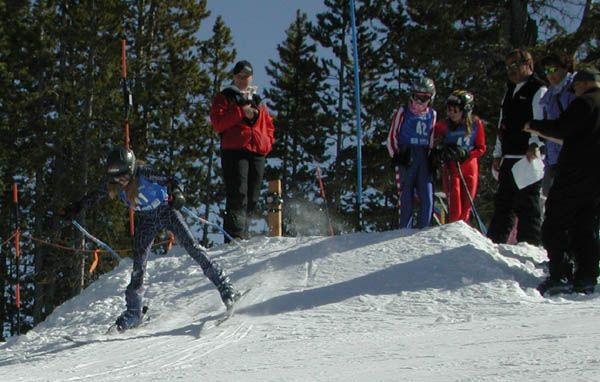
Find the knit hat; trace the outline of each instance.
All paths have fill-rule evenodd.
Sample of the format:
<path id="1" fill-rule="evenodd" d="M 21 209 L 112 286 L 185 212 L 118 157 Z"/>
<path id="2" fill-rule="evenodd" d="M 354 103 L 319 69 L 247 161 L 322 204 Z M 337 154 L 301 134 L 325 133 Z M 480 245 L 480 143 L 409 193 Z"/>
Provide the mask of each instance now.
<path id="1" fill-rule="evenodd" d="M 234 67 L 233 70 L 233 74 L 235 75 L 239 73 L 241 73 L 248 76 L 253 75 L 253 70 L 252 66 L 249 62 L 245 60 L 240 60 L 242 61 L 237 62 Z"/>

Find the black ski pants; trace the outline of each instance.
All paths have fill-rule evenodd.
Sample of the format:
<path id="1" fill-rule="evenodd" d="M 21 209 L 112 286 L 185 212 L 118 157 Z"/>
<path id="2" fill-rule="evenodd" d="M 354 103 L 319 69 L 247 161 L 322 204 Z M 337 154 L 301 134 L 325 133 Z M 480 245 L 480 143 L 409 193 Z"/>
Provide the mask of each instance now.
<path id="1" fill-rule="evenodd" d="M 553 185 L 550 189 L 546 205 L 545 219 L 542 227 L 542 240 L 548 255 L 550 276 L 557 279 L 565 277 L 573 280 L 574 285 L 586 286 L 595 285 L 599 272 L 600 251 L 598 235 L 599 226 L 600 198 L 597 183 L 593 178 L 583 179 L 579 178 L 577 182 L 573 182 L 573 174 L 579 172 L 576 170 L 564 177 L 557 175 Z"/>
<path id="2" fill-rule="evenodd" d="M 541 180 L 524 188 L 519 190 L 515 182 L 511 171 L 513 166 L 519 159 L 510 158 L 503 160 L 499 173 L 499 185 L 494 198 L 494 213 L 488 231 L 488 236 L 494 243 L 506 243 L 515 222 L 515 217 L 518 217 L 517 230 L 517 241 L 537 245 L 541 245 L 541 202 L 540 198 Z"/>
<path id="3" fill-rule="evenodd" d="M 130 282 L 126 290 L 126 304 L 128 310 L 139 312 L 142 308 L 142 302 L 144 290 L 144 275 L 146 270 L 147 258 L 155 238 L 161 229 L 166 229 L 171 231 L 190 256 L 198 263 L 207 277 L 217 286 L 221 282 L 222 272 L 219 266 L 209 258 L 206 251 L 196 240 L 180 212 L 171 208 L 165 203 L 153 210 L 136 212 L 136 227 L 133 242 L 133 269 Z"/>
<path id="4" fill-rule="evenodd" d="M 238 150 L 223 149 L 221 156 L 222 167 L 226 193 L 226 207 L 224 219 L 224 228 L 233 238 L 246 238 L 248 234 L 248 229 L 249 217 L 255 209 L 259 199 L 264 173 L 266 159 L 265 156 L 250 152 L 242 149 Z M 224 242 L 228 242 L 227 236 Z"/>

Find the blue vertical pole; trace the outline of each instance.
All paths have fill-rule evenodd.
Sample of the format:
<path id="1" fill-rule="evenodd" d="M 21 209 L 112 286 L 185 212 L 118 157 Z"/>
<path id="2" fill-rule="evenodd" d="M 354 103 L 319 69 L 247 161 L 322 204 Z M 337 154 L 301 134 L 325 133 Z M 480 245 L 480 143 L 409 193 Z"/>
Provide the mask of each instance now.
<path id="1" fill-rule="evenodd" d="M 356 128 L 357 150 L 357 197 L 356 201 L 357 205 L 358 221 L 358 230 L 362 232 L 362 160 L 362 140 L 361 117 L 360 92 L 359 74 L 358 55 L 357 35 L 355 17 L 355 7 L 354 0 L 349 0 L 350 11 L 350 15 L 352 34 L 353 51 L 354 71 L 354 86 L 356 117 Z"/>

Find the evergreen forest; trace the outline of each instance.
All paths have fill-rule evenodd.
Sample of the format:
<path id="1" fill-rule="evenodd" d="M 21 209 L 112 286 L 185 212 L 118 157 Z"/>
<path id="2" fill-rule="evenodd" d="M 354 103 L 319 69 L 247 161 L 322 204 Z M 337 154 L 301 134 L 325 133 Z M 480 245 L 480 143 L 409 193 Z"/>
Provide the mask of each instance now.
<path id="1" fill-rule="evenodd" d="M 210 11 L 206 0 L 0 0 L 0 190 L 0 287 L 5 293 L 0 301 L 1 339 L 27 331 L 117 263 L 103 252 L 93 273 L 89 271 L 96 247 L 55 212 L 106 181 L 104 160 L 111 147 L 124 144 L 124 120 L 128 120 L 130 144 L 137 157 L 182 180 L 188 205 L 206 220 L 221 224 L 225 197 L 220 168 L 219 139 L 210 125 L 209 112 L 213 97 L 231 80 L 231 68 L 238 58 L 230 28 L 219 15 L 207 26 Z M 600 3 L 592 0 L 355 0 L 362 130 L 363 201 L 360 214 L 356 201 L 357 153 L 352 42 L 349 0 L 323 0 L 325 10 L 311 19 L 302 10 L 302 1 L 289 3 L 298 9 L 294 20 L 281 35 L 276 57 L 271 57 L 266 69 L 269 84 L 260 94 L 274 117 L 277 139 L 268 160 L 265 179 L 282 179 L 285 235 L 327 235 L 326 210 L 337 234 L 361 231 L 383 231 L 397 228 L 397 192 L 385 145 L 392 112 L 406 100 L 408 86 L 413 78 L 424 74 L 436 80 L 437 96 L 433 104 L 443 119 L 446 98 L 453 89 L 464 88 L 475 94 L 475 113 L 484 121 L 488 151 L 481 161 L 480 185 L 475 206 L 486 222 L 493 211 L 492 198 L 496 187 L 490 168 L 501 99 L 506 89 L 505 54 L 516 47 L 530 50 L 536 59 L 552 52 L 572 55 L 580 66 L 600 66 Z M 83 212 L 77 220 L 123 256 L 130 255 L 129 212 L 114 200 Z M 214 244 L 209 226 L 194 225 L 200 241 L 208 248 Z M 155 240 L 157 253 L 168 251 L 166 231 Z M 323 200 L 314 171 L 320 167 L 327 197 Z M 121 41 L 126 43 L 126 76 L 123 80 Z M 21 239 L 18 266 L 13 238 L 17 231 Z M 199 38 L 200 27 L 212 30 L 208 39 Z M 267 216 L 263 201 L 257 221 Z M 15 307 L 17 281 L 21 307 Z M 124 87 L 132 98 L 124 99 Z"/>

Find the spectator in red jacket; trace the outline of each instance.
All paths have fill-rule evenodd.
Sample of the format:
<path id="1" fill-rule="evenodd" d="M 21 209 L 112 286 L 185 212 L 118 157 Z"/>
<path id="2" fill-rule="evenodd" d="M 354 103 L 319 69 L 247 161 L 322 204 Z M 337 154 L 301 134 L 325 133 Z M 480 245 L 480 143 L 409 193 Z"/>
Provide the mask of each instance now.
<path id="1" fill-rule="evenodd" d="M 472 209 L 470 199 L 474 201 L 478 183 L 479 171 L 478 160 L 486 151 L 484 128 L 482 121 L 472 114 L 474 97 L 471 93 L 464 90 L 454 90 L 447 100 L 447 119 L 439 121 L 436 125 L 434 131 L 434 140 L 438 145 L 431 153 L 432 161 L 442 165 L 442 184 L 448 199 L 448 223 L 461 220 L 468 222 Z M 465 185 L 463 184 L 459 171 L 461 170 Z"/>
<path id="2" fill-rule="evenodd" d="M 265 105 L 261 103 L 260 97 L 256 94 L 257 88 L 251 85 L 253 77 L 253 69 L 249 61 L 241 60 L 233 67 L 233 82 L 222 90 L 215 98 L 212 105 L 210 115 L 213 128 L 219 135 L 221 139 L 221 160 L 226 191 L 226 207 L 224 219 L 224 228 L 232 237 L 244 239 L 248 237 L 248 222 L 250 214 L 254 211 L 259 198 L 267 154 L 271 151 L 274 140 L 274 128 L 273 121 Z"/>

